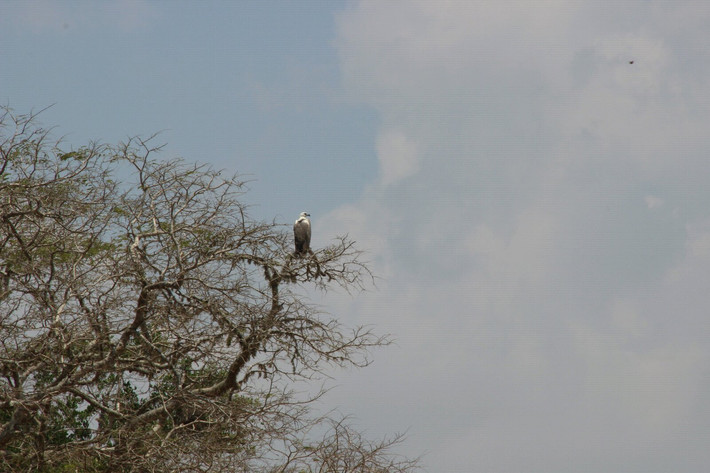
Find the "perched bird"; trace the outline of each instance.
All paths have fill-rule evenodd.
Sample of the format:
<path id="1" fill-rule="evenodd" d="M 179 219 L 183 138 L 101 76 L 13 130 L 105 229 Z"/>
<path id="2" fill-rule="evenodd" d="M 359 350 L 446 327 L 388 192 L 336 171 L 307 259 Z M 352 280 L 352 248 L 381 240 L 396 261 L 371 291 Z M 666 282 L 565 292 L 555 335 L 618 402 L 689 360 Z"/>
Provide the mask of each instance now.
<path id="1" fill-rule="evenodd" d="M 310 252 L 311 229 L 310 221 L 308 218 L 310 214 L 306 212 L 301 212 L 298 219 L 295 221 L 293 229 L 294 229 L 295 255 L 299 256 L 307 254 Z"/>

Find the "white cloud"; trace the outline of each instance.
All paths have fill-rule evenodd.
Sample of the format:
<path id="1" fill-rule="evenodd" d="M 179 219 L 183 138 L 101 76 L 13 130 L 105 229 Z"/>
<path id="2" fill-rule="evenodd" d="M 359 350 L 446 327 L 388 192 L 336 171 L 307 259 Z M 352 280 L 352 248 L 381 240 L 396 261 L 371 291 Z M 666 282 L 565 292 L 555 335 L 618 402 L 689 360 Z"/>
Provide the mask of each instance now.
<path id="1" fill-rule="evenodd" d="M 418 169 L 417 147 L 415 143 L 404 134 L 396 131 L 385 131 L 378 137 L 376 145 L 377 154 L 380 164 L 380 175 L 383 185 L 389 185 L 409 176 L 415 173 Z"/>
<path id="2" fill-rule="evenodd" d="M 664 199 L 652 195 L 648 195 L 644 197 L 644 200 L 646 204 L 649 209 L 655 209 L 663 205 L 664 203 Z"/>
<path id="3" fill-rule="evenodd" d="M 705 288 L 710 286 L 710 244 L 710 218 L 706 218 L 688 223 L 685 228 L 684 257 L 674 266 L 667 271 L 664 280 L 666 287 L 670 294 L 682 304 L 680 312 L 692 308 L 699 312 L 703 312 L 703 307 L 710 302 L 710 298 Z"/>
<path id="4" fill-rule="evenodd" d="M 344 205 L 319 219 L 315 222 L 314 235 L 347 235 L 357 242 L 358 247 L 365 252 L 364 258 L 379 278 L 389 278 L 392 273 L 390 252 L 391 238 L 395 236 L 397 220 L 387 208 L 377 205 L 376 200 L 377 190 L 371 189 L 371 196 L 362 200 L 357 204 Z"/>
<path id="5" fill-rule="evenodd" d="M 577 325 L 573 331 L 574 343 L 583 364 L 585 372 L 584 403 L 597 411 L 606 411 L 607 421 L 617 423 L 629 430 L 629 434 L 640 437 L 649 433 L 655 433 L 672 438 L 677 434 L 679 429 L 690 422 L 697 406 L 697 397 L 702 388 L 701 378 L 707 358 L 707 349 L 692 343 L 643 344 L 643 348 L 635 347 L 626 330 L 605 333 Z"/>
<path id="6" fill-rule="evenodd" d="M 689 255 L 693 260 L 705 262 L 705 260 L 710 259 L 710 222 L 702 222 L 700 223 L 689 224 L 687 228 L 688 234 L 687 246 Z"/>
<path id="7" fill-rule="evenodd" d="M 399 350 L 374 371 L 365 370 L 359 380 L 388 379 L 392 400 L 405 405 L 389 411 L 362 400 L 362 413 L 372 409 L 372 422 L 410 429 L 415 444 L 428 449 L 431 471 L 695 471 L 691 466 L 710 462 L 699 441 L 710 429 L 710 416 L 695 417 L 703 402 L 710 402 L 710 385 L 701 375 L 710 353 L 705 313 L 710 233 L 702 222 L 710 221 L 706 130 L 710 124 L 710 90 L 704 65 L 693 66 L 686 55 L 710 38 L 694 15 L 707 18 L 708 7 L 686 2 L 678 12 L 640 2 L 607 9 L 583 2 L 553 4 L 476 2 L 356 2 L 339 19 L 338 46 L 347 93 L 379 111 L 382 123 L 377 145 L 382 172 L 361 200 L 341 209 L 374 217 L 366 227 L 379 261 L 387 261 L 387 277 L 379 292 L 357 305 L 352 316 L 374 322 L 399 336 Z M 668 14 L 688 23 L 688 30 L 667 23 Z"/>

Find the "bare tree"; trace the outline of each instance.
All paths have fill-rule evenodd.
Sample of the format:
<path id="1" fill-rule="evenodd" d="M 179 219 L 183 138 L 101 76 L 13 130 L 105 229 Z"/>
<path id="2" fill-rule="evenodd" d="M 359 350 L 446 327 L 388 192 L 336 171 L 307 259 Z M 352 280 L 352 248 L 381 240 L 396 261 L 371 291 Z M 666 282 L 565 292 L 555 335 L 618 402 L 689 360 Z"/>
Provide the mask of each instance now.
<path id="1" fill-rule="evenodd" d="M 289 392 L 294 380 L 314 378 L 334 365 L 367 366 L 369 348 L 390 343 L 362 326 L 350 330 L 309 303 L 300 288 L 310 284 L 325 290 L 335 285 L 358 291 L 372 277 L 352 241 L 343 236 L 306 258 L 292 258 L 290 229 L 251 219 L 241 201 L 244 183 L 205 166 L 153 159 L 160 148 L 152 145 L 153 139 L 134 139 L 115 147 L 96 144 L 65 152 L 60 141 L 51 141 L 50 132 L 36 125 L 36 115 L 16 115 L 4 108 L 0 116 L 0 471 L 273 472 L 398 472 L 416 469 L 416 462 L 391 455 L 390 448 L 400 438 L 369 443 L 342 420 L 313 417 L 311 405 L 320 395 L 302 399 Z M 313 434 L 326 431 L 320 440 Z"/>

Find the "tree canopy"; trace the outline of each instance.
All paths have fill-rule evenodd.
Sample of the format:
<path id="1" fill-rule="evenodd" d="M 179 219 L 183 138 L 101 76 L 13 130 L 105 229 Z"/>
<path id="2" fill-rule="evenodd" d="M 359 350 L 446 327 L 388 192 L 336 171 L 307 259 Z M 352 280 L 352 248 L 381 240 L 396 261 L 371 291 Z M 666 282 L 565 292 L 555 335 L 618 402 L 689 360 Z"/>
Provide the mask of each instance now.
<path id="1" fill-rule="evenodd" d="M 204 165 L 157 158 L 160 148 L 152 139 L 133 138 L 116 146 L 93 143 L 69 150 L 38 124 L 35 114 L 18 115 L 8 108 L 0 109 L 0 470 L 11 472 L 168 472 L 400 472 L 416 470 L 417 462 L 392 454 L 391 449 L 401 436 L 369 441 L 339 416 L 316 416 L 312 408 L 320 393 L 306 399 L 292 394 L 293 381 L 313 379 L 333 366 L 367 366 L 369 348 L 390 343 L 366 327 L 349 328 L 317 309 L 305 296 L 302 287 L 361 289 L 372 276 L 353 241 L 344 235 L 305 258 L 294 258 L 292 234 L 282 224 L 253 220 L 241 200 L 245 182 Z"/>

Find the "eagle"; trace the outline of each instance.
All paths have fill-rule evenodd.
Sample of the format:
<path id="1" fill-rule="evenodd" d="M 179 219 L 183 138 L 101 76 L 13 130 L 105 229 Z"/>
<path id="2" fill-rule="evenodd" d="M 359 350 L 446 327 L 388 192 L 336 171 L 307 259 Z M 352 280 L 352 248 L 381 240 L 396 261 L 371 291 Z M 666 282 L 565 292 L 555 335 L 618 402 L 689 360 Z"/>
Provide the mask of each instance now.
<path id="1" fill-rule="evenodd" d="M 295 255 L 300 256 L 310 253 L 311 227 L 309 218 L 310 214 L 306 212 L 301 212 L 298 219 L 295 222 L 293 227 L 294 233 L 295 251 Z"/>

